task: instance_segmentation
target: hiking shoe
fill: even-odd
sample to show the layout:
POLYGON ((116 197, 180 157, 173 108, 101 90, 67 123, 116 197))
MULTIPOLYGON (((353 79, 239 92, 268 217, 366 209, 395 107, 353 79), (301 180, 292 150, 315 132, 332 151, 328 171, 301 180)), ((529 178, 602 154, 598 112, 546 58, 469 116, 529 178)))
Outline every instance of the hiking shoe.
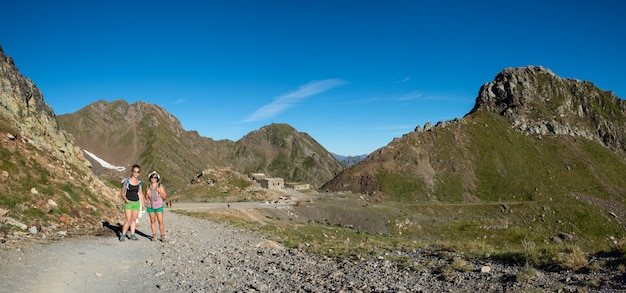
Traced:
POLYGON ((120 235, 119 240, 120 241, 125 241, 127 237, 125 234, 124 235, 120 235))
POLYGON ((167 242, 165 235, 161 235, 160 241, 163 242, 167 242))
POLYGON ((138 239, 135 234, 132 234, 130 238, 132 240, 138 240, 138 239))
POLYGON ((153 234, 151 240, 152 241, 156 241, 157 237, 156 238, 156 234, 153 234))

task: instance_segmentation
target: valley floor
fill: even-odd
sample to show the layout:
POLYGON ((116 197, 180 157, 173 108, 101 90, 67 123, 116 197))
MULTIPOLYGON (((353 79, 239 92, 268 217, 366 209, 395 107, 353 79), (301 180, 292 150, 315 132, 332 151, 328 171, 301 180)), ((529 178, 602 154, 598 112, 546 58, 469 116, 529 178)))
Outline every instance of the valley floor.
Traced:
MULTIPOLYGON (((599 275, 570 272, 540 272, 530 280, 516 281, 515 277, 525 268, 504 265, 496 262, 468 263, 467 269, 445 274, 439 270, 450 258, 443 258, 427 251, 395 252, 370 259, 349 259, 341 260, 307 254, 298 250, 284 248, 279 244, 247 231, 217 223, 176 214, 166 208, 165 219, 168 242, 150 241, 147 235, 151 235, 148 217, 143 217, 138 227, 139 240, 119 242, 116 235, 117 225, 102 228, 101 235, 42 243, 33 243, 26 246, 0 249, 0 291, 7 292, 139 292, 145 290, 167 292, 529 292, 579 292, 583 290, 591 292, 623 292, 626 288, 623 271, 599 275), (412 269, 392 263, 388 258, 409 256, 417 262, 412 269)), ((175 204, 173 208, 183 208, 182 204, 175 204)), ((247 208, 233 204, 230 208, 247 208)))

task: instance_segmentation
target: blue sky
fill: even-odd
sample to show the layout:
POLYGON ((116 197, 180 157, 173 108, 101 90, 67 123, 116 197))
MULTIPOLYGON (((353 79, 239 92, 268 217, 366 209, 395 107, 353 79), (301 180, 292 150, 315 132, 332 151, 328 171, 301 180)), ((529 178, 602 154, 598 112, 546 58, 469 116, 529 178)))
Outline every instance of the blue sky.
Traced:
POLYGON ((308 133, 331 152, 346 155, 370 153, 420 126, 463 117, 473 107, 480 85, 491 81, 503 68, 542 65, 562 77, 591 81, 602 90, 612 90, 621 98, 626 98, 626 1, 393 1, 343 0, 325 1, 184 1, 24 1, 4 2, 0 19, 0 45, 24 76, 33 80, 57 115, 74 112, 98 100, 112 101, 122 99, 132 103, 138 100, 159 105, 179 119, 185 130, 196 130, 204 137, 235 140, 270 123, 287 123, 299 131, 308 133))

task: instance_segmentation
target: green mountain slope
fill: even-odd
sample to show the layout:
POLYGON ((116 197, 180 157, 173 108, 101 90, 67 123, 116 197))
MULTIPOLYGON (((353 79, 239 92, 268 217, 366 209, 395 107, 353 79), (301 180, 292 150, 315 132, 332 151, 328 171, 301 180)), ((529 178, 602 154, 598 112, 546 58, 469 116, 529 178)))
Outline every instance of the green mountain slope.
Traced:
POLYGON ((484 233, 484 227, 507 227, 506 232, 496 233, 503 243, 530 241, 541 243, 560 233, 576 234, 581 246, 607 247, 612 244, 606 239, 624 235, 626 179, 623 175, 626 165, 624 154, 624 102, 611 93, 597 89, 592 83, 560 78, 542 67, 506 69, 492 82, 481 87, 475 108, 464 118, 421 127, 371 154, 357 165, 345 170, 321 188, 325 190, 367 194, 366 201, 404 204, 419 215, 426 213, 424 207, 440 206, 438 216, 451 219, 441 228, 470 239, 484 233), (464 227, 455 227, 455 219, 461 211, 466 212, 486 213, 481 217, 474 215, 468 218, 489 220, 485 223, 468 224, 467 220, 460 221, 464 227), (480 210, 493 205, 495 209, 480 210))
POLYGON ((179 121, 159 106, 140 102, 130 105, 124 101, 117 101, 111 102, 99 101, 71 114, 59 115, 58 120, 61 127, 72 134, 77 145, 114 165, 127 167, 127 171, 102 170, 102 176, 116 178, 128 176, 128 171, 133 164, 139 163, 146 174, 155 169, 163 175, 163 182, 174 192, 183 188, 199 172, 211 166, 223 166, 222 160, 218 155, 229 149, 233 143, 229 141, 217 141, 199 136, 196 131, 184 131, 179 121))
MULTIPOLYGON (((77 145, 115 166, 123 166, 128 169, 135 163, 139 163, 144 171, 157 170, 163 174, 165 184, 175 193, 184 191, 192 179, 201 172, 210 168, 230 167, 234 171, 244 174, 252 172, 261 172, 273 177, 283 177, 287 182, 294 181, 308 183, 315 187, 319 187, 339 172, 343 168, 337 160, 308 134, 298 132, 287 124, 272 124, 252 132, 235 142, 228 140, 217 141, 201 136, 195 131, 185 131, 177 119, 158 105, 141 102, 130 104, 124 101, 98 101, 74 113, 57 116, 60 126, 72 134, 77 145)), ((117 178, 128 176, 127 172, 94 168, 95 173, 108 178, 117 178)))
POLYGON ((264 172, 276 177, 286 178, 291 181, 310 183, 314 187, 319 187, 329 180, 342 169, 341 164, 321 145, 306 133, 300 133, 287 124, 271 124, 249 134, 238 140, 230 161, 232 167, 245 173, 254 172, 264 172))
POLYGON ((623 114, 626 110, 622 100, 596 88, 588 82, 561 79, 546 69, 522 68, 502 72, 491 87, 483 86, 475 107, 466 117, 422 128, 407 134, 375 152, 354 167, 347 169, 323 187, 335 191, 348 191, 373 194, 381 192, 384 196, 412 201, 463 201, 531 199, 541 193, 570 193, 584 190, 597 196, 618 196, 623 190, 624 184, 618 172, 624 165, 624 130, 623 114), (391 184, 387 181, 396 176, 407 184, 391 184), (511 77, 504 82, 498 79, 507 73, 511 77), (494 89, 509 88, 498 93, 494 89))

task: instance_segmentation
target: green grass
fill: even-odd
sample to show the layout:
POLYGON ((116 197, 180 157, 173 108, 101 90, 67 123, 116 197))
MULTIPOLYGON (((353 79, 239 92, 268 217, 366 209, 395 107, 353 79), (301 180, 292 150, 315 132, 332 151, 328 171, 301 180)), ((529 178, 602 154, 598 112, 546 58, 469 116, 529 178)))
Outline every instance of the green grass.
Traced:
MULTIPOLYGON (((307 203, 293 208, 298 218, 280 219, 271 216, 264 220, 270 225, 262 225, 226 215, 209 212, 185 213, 193 216, 224 222, 261 233, 269 239, 281 243, 285 246, 334 257, 369 257, 395 251, 410 251, 420 248, 429 248, 435 251, 452 251, 469 258, 485 258, 534 267, 550 266, 565 269, 593 269, 588 260, 591 254, 614 251, 624 251, 625 245, 617 245, 609 240, 610 234, 624 240, 624 234, 617 222, 606 222, 606 217, 599 211, 582 204, 555 202, 522 201, 505 203, 452 203, 410 204, 403 202, 386 202, 361 206, 355 198, 346 196, 333 198, 322 198, 313 203, 307 203), (573 240, 563 240, 559 243, 553 241, 561 232, 573 235, 573 240), (316 212, 306 214, 307 209, 316 212)), ((453 277, 465 267, 459 263, 452 263, 448 268, 442 268, 442 275, 453 277)), ((409 259, 393 259, 400 264, 413 269, 420 269, 409 259)), ((516 278, 526 278, 530 276, 521 275, 516 278)))
MULTIPOLYGON (((396 166, 397 172, 379 168, 377 176, 382 192, 391 200, 407 202, 426 202, 434 200, 442 202, 459 202, 474 198, 484 201, 531 201, 536 197, 550 193, 560 193, 573 187, 582 190, 591 186, 597 186, 600 179, 588 176, 595 166, 581 160, 580 154, 584 150, 578 150, 573 142, 554 139, 537 140, 510 129, 509 123, 500 116, 485 114, 474 116, 464 128, 464 132, 459 132, 453 127, 439 129, 432 149, 427 148, 417 155, 411 148, 398 150, 396 164, 412 161, 427 159, 437 176, 431 182, 413 169, 405 169, 401 166, 396 166)), ((421 144, 416 137, 415 145, 421 144)), ((605 154, 610 156, 610 151, 606 150, 605 154)))
POLYGON ((259 200, 263 199, 265 195, 265 191, 262 190, 258 191, 243 192, 241 191, 252 184, 249 180, 236 177, 229 177, 223 182, 219 181, 211 185, 204 183, 195 184, 185 189, 185 193, 182 195, 176 195, 170 194, 172 200, 177 200, 180 198, 187 202, 235 202, 242 201, 259 200))
MULTIPOLYGON (((80 186, 65 179, 55 178, 55 174, 43 165, 47 164, 51 165, 59 163, 52 160, 50 154, 25 144, 21 147, 26 148, 33 156, 26 157, 17 151, 12 152, 8 148, 0 147, 0 170, 6 171, 8 175, 7 181, 0 184, 0 208, 8 210, 8 216, 27 225, 39 224, 44 227, 53 221, 58 226, 61 217, 68 215, 81 219, 72 227, 76 229, 80 226, 94 224, 104 211, 100 209, 93 209, 88 205, 95 205, 106 208, 107 203, 101 204, 97 195, 92 193, 86 186, 80 186), (49 199, 55 201, 59 207, 53 207, 49 211, 48 204, 49 199), (83 208, 83 204, 88 204, 87 208, 83 208)), ((67 170, 77 177, 81 176, 85 173, 71 164, 66 164, 67 170)), ((0 229, 6 233, 20 229, 14 226, 0 224, 0 229)))
POLYGON ((443 172, 440 174, 438 174, 436 183, 434 187, 434 192, 437 196, 437 200, 445 202, 460 202, 464 200, 464 195, 466 192, 465 188, 464 188, 462 175, 449 172, 443 172))
POLYGON ((425 183, 421 178, 410 176, 406 176, 399 174, 393 174, 381 169, 379 172, 378 179, 380 183, 380 188, 382 192, 391 196, 390 200, 394 201, 405 202, 425 201, 428 199, 427 194, 427 187, 425 183))
POLYGON ((243 189, 249 187, 252 183, 251 181, 243 179, 237 178, 231 178, 233 179, 229 179, 228 184, 238 187, 243 189))
POLYGON ((17 205, 23 202, 25 202, 29 200, 25 193, 21 192, 7 191, 9 192, 5 191, 0 195, 0 207, 2 207, 10 210, 15 209, 17 205))
POLYGON ((387 205, 402 207, 387 221, 405 223, 401 229, 390 227, 390 233, 399 233, 411 239, 460 251, 470 251, 478 255, 484 253, 534 264, 549 262, 558 253, 577 247, 587 254, 611 250, 610 237, 626 238, 618 222, 602 206, 618 206, 625 202, 626 180, 622 171, 626 164, 616 153, 594 141, 572 136, 547 136, 540 138, 525 135, 511 129, 508 121, 498 115, 483 113, 468 119, 463 132, 455 132, 454 126, 437 129, 434 151, 425 148, 418 154, 411 154, 411 149, 398 150, 395 172, 380 168, 376 175, 387 205), (417 172, 396 166, 404 161, 413 160, 418 155, 422 160, 426 155, 437 174, 431 184, 417 172), (554 238, 563 233, 574 235, 574 239, 566 243, 554 243, 554 238), (536 243, 532 255, 525 250, 523 243, 536 243))
POLYGON ((515 281, 518 282, 524 282, 532 279, 536 277, 537 275, 537 271, 535 268, 529 267, 527 267, 522 270, 515 275, 515 281))
POLYGON ((269 225, 260 226, 256 223, 247 221, 236 217, 231 217, 216 213, 208 212, 196 212, 176 211, 174 212, 196 217, 220 222, 224 222, 253 231, 261 233, 270 239, 280 243, 286 247, 295 248, 299 248, 310 252, 335 257, 347 257, 355 255, 364 256, 370 256, 379 254, 390 249, 389 245, 395 243, 392 239, 378 235, 360 232, 354 229, 333 225, 329 225, 322 223, 312 222, 305 224, 280 221, 276 221, 269 225))
POLYGON ((425 201, 433 199, 444 202, 455 202, 463 198, 458 194, 472 194, 483 201, 530 201, 540 197, 563 196, 573 191, 587 193, 597 197, 605 197, 609 194, 618 195, 626 192, 626 181, 619 171, 624 168, 625 162, 613 152, 594 141, 567 136, 545 137, 541 140, 524 135, 511 129, 507 121, 499 116, 491 114, 474 115, 467 125, 467 137, 459 137, 459 134, 453 134, 454 129, 439 129, 436 144, 436 152, 432 152, 430 160, 438 175, 434 188, 430 188, 422 183, 421 178, 410 173, 393 173, 381 170, 378 175, 384 193, 392 198, 401 198, 405 201, 425 201), (467 141, 462 145, 459 140, 467 141), (412 200, 406 197, 414 196, 412 200))

